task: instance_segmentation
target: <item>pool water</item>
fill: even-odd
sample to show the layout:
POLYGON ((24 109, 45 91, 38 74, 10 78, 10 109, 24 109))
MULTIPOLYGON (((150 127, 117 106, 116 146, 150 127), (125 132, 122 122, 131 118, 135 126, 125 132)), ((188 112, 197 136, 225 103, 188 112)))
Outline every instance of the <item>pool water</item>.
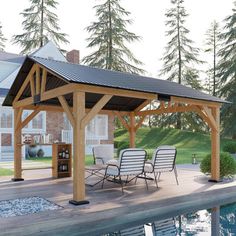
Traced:
POLYGON ((117 235, 128 236, 134 235, 135 236, 160 236, 185 235, 189 236, 194 235, 202 235, 206 236, 210 235, 215 236, 221 235, 222 236, 236 236, 236 203, 232 203, 234 204, 229 204, 215 207, 211 209, 199 210, 199 211, 178 216, 171 217, 167 219, 159 220, 153 220, 153 222, 145 223, 141 225, 133 226, 129 228, 122 229, 112 232, 106 234, 102 234, 102 236, 113 236, 117 235))

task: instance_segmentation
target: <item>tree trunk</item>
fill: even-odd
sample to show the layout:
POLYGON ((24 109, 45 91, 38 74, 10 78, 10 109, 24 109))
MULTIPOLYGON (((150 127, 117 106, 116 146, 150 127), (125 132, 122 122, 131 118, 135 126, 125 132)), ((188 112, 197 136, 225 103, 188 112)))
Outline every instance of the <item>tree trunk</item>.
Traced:
POLYGON ((107 69, 112 69, 112 42, 113 44, 112 39, 112 27, 111 12, 111 5, 110 0, 108 0, 109 16, 109 26, 108 24, 109 30, 109 34, 108 49, 108 56, 107 69))
POLYGON ((217 95, 216 94, 216 26, 214 23, 213 36, 214 44, 213 48, 214 46, 213 51, 214 49, 213 55, 214 53, 213 57, 214 55, 213 68, 213 96, 217 95))
POLYGON ((41 3, 41 17, 40 32, 40 46, 41 48, 44 44, 43 39, 43 28, 44 14, 44 0, 42 0, 41 3))
MULTIPOLYGON (((181 84, 182 82, 182 60, 181 49, 180 32, 180 21, 179 2, 178 3, 178 7, 177 5, 178 11, 177 19, 178 41, 178 83, 181 84)), ((177 117, 176 124, 176 129, 181 129, 182 124, 181 123, 181 114, 179 113, 177 113, 176 119, 177 117)))

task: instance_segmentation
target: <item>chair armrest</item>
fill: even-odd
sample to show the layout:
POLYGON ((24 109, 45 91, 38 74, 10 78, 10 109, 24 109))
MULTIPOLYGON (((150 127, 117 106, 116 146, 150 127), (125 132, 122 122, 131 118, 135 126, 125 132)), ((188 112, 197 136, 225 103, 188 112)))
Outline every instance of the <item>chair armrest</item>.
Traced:
POLYGON ((145 161, 144 170, 145 172, 145 166, 146 164, 150 164, 152 166, 152 170, 151 173, 155 172, 154 171, 154 167, 153 163, 149 161, 145 161))
POLYGON ((120 173, 120 167, 115 164, 107 164, 105 172, 105 176, 107 173, 107 169, 108 171, 109 167, 116 167, 118 170, 118 176, 120 173))

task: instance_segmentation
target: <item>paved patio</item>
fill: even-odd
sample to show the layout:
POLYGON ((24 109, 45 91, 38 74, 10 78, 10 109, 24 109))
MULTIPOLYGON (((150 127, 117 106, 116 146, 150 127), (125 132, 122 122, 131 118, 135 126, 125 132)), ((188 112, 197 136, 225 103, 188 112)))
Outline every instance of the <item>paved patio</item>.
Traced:
MULTIPOLYGON (((149 182, 149 191, 146 190, 145 183, 142 179, 138 180, 137 184, 131 183, 125 187, 125 192, 123 196, 118 185, 106 182, 103 190, 100 185, 86 188, 87 200, 91 201, 89 205, 77 206, 70 205, 68 202, 72 197, 72 178, 56 179, 51 179, 51 170, 45 170, 23 171, 24 182, 11 182, 8 177, 0 177, 0 200, 6 200, 24 197, 35 196, 42 197, 63 207, 64 209, 8 218, 0 218, 0 235, 98 235, 98 232, 104 233, 118 228, 122 225, 130 226, 136 222, 143 222, 143 217, 146 222, 151 222, 153 217, 160 219, 164 217, 169 216, 175 211, 176 215, 186 212, 190 210, 194 211, 200 208, 211 207, 221 204, 226 201, 230 202, 236 200, 236 181, 227 181, 215 184, 207 182, 207 177, 200 173, 197 166, 178 166, 179 181, 180 185, 176 185, 174 174, 170 173, 163 174, 159 183, 159 189, 156 188, 154 182, 149 182)), ((89 179, 92 182, 97 180, 89 179)))

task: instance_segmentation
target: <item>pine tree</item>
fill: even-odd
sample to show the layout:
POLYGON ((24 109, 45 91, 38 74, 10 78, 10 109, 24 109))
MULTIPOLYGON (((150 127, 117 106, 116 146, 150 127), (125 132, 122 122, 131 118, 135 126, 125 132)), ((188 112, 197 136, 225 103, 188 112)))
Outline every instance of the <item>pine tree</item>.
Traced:
POLYGON ((89 65, 101 68, 132 73, 144 73, 144 70, 137 67, 138 66, 143 65, 143 63, 137 59, 135 57, 129 48, 124 43, 131 43, 140 40, 140 37, 130 32, 126 29, 128 25, 132 23, 133 20, 127 19, 131 13, 127 11, 119 4, 120 0, 106 0, 101 4, 95 6, 97 21, 92 23, 91 25, 86 28, 87 32, 92 35, 86 40, 89 42, 87 46, 89 48, 95 48, 94 52, 84 58, 83 57, 83 62, 89 65))
POLYGON ((21 14, 25 19, 22 23, 24 33, 18 35, 14 35, 12 40, 14 44, 18 44, 24 49, 20 52, 23 54, 29 53, 34 49, 41 47, 50 40, 54 42, 59 48, 59 43, 68 43, 67 36, 65 33, 60 33, 60 28, 58 24, 58 18, 56 14, 50 10, 55 10, 58 4, 58 2, 54 0, 29 0, 31 4, 29 8, 25 9, 21 14))
POLYGON ((3 51, 5 46, 4 44, 6 40, 6 39, 3 34, 2 31, 2 27, 0 22, 0 51, 3 51))
POLYGON ((215 21, 213 21, 209 29, 207 30, 206 35, 206 47, 205 52, 210 53, 212 57, 212 62, 210 67, 207 72, 207 73, 210 77, 212 91, 212 95, 215 96, 218 89, 217 72, 217 58, 218 52, 220 45, 221 40, 220 39, 220 29, 219 24, 215 21))
MULTIPOLYGON (((169 38, 165 51, 164 55, 162 59, 164 64, 160 74, 162 76, 166 76, 167 80, 178 82, 176 83, 187 85, 191 87, 196 89, 200 89, 201 85, 199 79, 199 74, 198 70, 194 66, 197 64, 202 63, 202 61, 198 59, 199 53, 199 49, 193 46, 194 42, 188 37, 190 31, 185 27, 186 18, 188 15, 183 5, 185 0, 171 0, 173 7, 168 10, 165 14, 167 18, 166 25, 169 28, 166 32, 167 37, 169 38)), ((176 120, 176 128, 180 129, 182 125, 181 124, 181 114, 173 114, 169 120, 176 120)))
POLYGON ((220 59, 218 67, 218 74, 220 78, 220 83, 222 87, 220 92, 221 96, 233 104, 225 104, 222 109, 222 117, 223 129, 224 133, 231 136, 236 139, 236 124, 235 120, 236 114, 236 104, 235 106, 236 98, 236 40, 236 1, 234 1, 234 7, 232 10, 232 15, 228 16, 225 20, 225 24, 224 29, 221 35, 223 41, 221 50, 219 52, 220 59))

